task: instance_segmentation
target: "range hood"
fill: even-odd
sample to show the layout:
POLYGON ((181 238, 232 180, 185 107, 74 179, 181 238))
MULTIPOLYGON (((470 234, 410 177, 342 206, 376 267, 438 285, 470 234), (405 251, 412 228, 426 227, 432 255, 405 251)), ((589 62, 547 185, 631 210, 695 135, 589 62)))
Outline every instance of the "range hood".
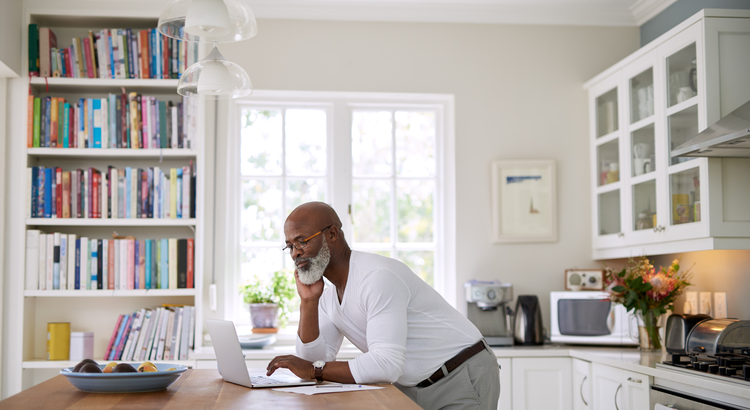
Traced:
POLYGON ((671 151, 671 157, 705 157, 728 158, 750 158, 750 101, 744 104, 683 144, 671 151))

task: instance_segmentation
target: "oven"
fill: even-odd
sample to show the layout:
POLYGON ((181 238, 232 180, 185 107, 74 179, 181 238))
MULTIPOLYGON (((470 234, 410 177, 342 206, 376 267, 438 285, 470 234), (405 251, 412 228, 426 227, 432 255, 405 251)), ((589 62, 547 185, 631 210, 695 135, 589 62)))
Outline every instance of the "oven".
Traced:
POLYGON ((701 398, 693 396, 688 393, 660 386, 651 386, 649 398, 650 402, 651 410, 750 410, 750 408, 737 404, 730 403, 714 399, 701 398))

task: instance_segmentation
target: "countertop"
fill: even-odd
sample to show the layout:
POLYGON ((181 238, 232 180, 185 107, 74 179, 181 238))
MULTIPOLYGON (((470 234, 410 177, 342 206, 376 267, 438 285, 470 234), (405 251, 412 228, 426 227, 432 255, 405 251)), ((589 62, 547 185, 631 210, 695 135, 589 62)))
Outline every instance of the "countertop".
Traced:
MULTIPOLYGON (((498 358, 523 358, 568 357, 579 359, 593 363, 597 363, 652 377, 655 385, 680 389, 690 386, 692 392, 701 396, 722 400, 722 395, 729 395, 747 399, 750 407, 750 387, 737 383, 714 380, 709 378, 656 367, 656 363, 669 359, 667 353, 641 353, 636 347, 601 347, 554 344, 547 344, 540 346, 524 346, 492 347, 498 358)), ((269 360, 279 355, 294 354, 295 350, 294 345, 277 343, 260 349, 243 350, 247 360, 269 360)), ((352 359, 362 354, 354 345, 344 344, 338 355, 338 359, 352 359)), ((212 346, 194 352, 193 360, 216 360, 212 346)))

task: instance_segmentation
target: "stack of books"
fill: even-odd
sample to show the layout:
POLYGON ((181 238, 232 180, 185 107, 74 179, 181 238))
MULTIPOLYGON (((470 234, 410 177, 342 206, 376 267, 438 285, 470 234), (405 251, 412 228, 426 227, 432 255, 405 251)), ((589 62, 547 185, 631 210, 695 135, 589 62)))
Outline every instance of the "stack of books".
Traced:
POLYGON ((182 306, 164 305, 155 309, 142 309, 131 314, 119 316, 104 356, 105 360, 141 361, 168 360, 189 360, 188 352, 194 348, 195 320, 195 306, 182 306))
POLYGON ((195 218, 196 173, 192 160, 189 166, 161 171, 160 167, 138 168, 118 168, 110 167, 103 172, 93 168, 65 171, 59 167, 31 167, 27 169, 27 218, 137 218, 182 219, 195 218))
POLYGON ((179 78, 184 71, 198 59, 198 44, 185 42, 163 36, 155 29, 140 30, 127 28, 123 29, 106 29, 96 32, 89 30, 87 36, 80 38, 72 38, 70 47, 59 47, 56 34, 50 28, 40 27, 36 24, 29 24, 29 72, 32 76, 51 77, 128 79, 170 79, 179 78))
POLYGON ((39 230, 27 230, 26 247, 26 290, 90 290, 103 289, 116 290, 139 289, 169 289, 194 288, 194 238, 178 239, 174 238, 137 240, 133 238, 123 239, 97 239, 62 233, 44 233, 39 230))
POLYGON ((47 96, 42 98, 29 95, 27 110, 27 148, 43 147, 52 148, 131 148, 135 149, 174 148, 193 148, 197 130, 197 100, 184 97, 182 102, 158 101, 154 96, 145 96, 132 92, 127 95, 124 91, 120 94, 109 94, 107 98, 80 98, 77 103, 68 101, 64 98, 47 96))

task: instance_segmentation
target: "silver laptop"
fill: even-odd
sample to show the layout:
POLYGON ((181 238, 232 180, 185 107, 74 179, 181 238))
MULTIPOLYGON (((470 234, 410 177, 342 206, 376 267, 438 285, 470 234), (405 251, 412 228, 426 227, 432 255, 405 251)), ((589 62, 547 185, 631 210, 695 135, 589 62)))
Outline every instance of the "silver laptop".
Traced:
POLYGON ((274 375, 270 377, 259 375, 250 375, 245 362, 233 322, 221 320, 205 319, 217 359, 220 373, 225 381, 247 387, 254 388, 279 387, 310 385, 316 384, 316 380, 308 380, 286 375, 274 375))

